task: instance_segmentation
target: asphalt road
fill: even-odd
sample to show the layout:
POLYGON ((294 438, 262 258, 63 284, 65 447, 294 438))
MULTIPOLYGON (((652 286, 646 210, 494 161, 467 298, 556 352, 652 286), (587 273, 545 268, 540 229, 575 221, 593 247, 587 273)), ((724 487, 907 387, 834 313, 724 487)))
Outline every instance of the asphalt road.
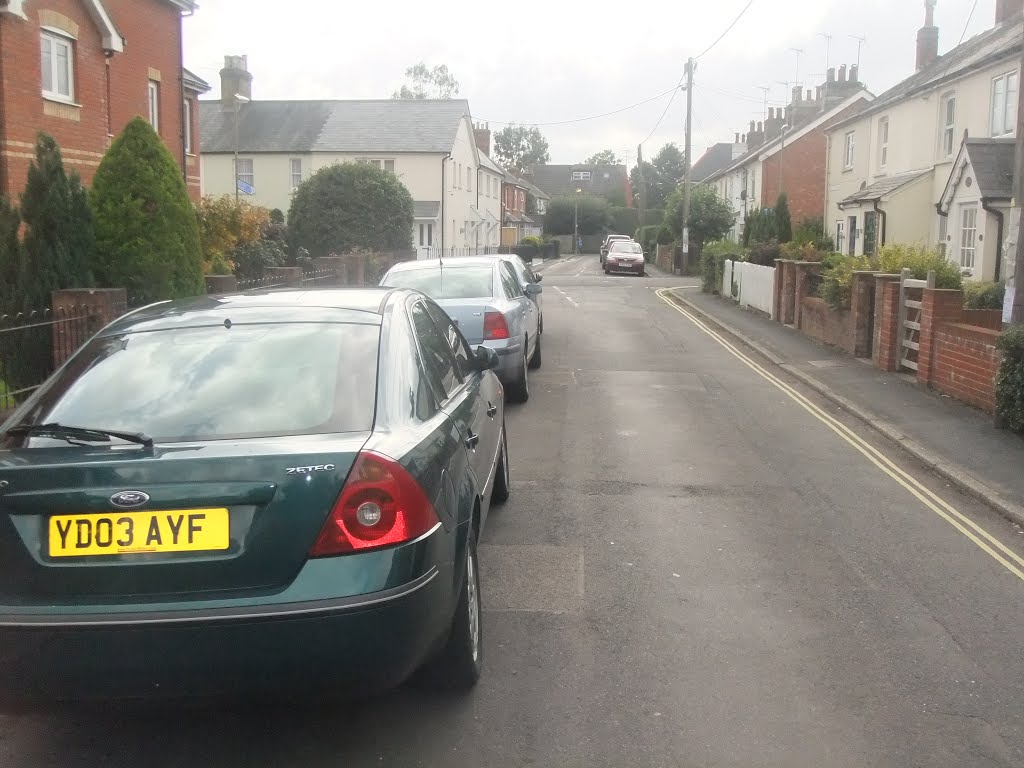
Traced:
POLYGON ((531 401, 509 412, 514 498, 490 519, 481 550, 485 655, 485 676, 471 696, 446 698, 405 690, 359 705, 94 715, 0 719, 0 766, 427 766, 1024 766, 1024 580, 1021 533, 791 381, 772 382, 663 300, 655 289, 695 283, 688 279, 601 276, 595 256, 554 262, 544 269, 544 367, 533 376, 531 401))

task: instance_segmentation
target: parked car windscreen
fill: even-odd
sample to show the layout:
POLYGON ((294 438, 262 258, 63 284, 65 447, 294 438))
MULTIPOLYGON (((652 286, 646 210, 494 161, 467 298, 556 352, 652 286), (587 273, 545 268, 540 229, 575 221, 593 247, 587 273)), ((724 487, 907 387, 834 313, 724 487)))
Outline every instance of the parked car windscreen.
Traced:
POLYGON ((480 298, 493 296, 493 268, 488 265, 447 265, 395 271, 386 275, 382 283, 386 287, 417 289, 436 300, 452 299, 480 298))
POLYGON ((616 241, 610 246, 610 251, 640 254, 642 253, 642 247, 638 243, 630 241, 616 241))
MULTIPOLYGON (((143 433, 163 442, 360 431, 373 428, 380 326, 343 323, 283 323, 186 328, 125 334, 94 339, 42 391, 38 402, 19 423, 59 423, 64 425, 143 433)), ((32 438, 32 444, 44 444, 46 439, 32 438)))

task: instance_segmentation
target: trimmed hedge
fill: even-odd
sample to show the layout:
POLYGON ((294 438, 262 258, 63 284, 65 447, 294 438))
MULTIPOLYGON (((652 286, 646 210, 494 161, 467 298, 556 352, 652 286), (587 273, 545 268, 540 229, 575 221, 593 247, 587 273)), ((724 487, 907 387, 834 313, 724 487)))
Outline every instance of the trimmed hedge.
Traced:
POLYGON ((1002 309, 1005 295, 1005 283, 1001 282, 967 282, 963 284, 964 300, 965 309, 1002 309))
POLYGON ((997 346, 1002 353, 1002 360, 996 380, 996 402, 997 412, 1010 430, 1024 433, 1024 325, 1016 325, 1006 330, 997 341, 997 346))
POLYGON ((609 207, 608 211, 609 217, 609 225, 613 233, 618 233, 625 234, 635 232, 639 225, 639 213, 636 208, 618 207, 609 207))

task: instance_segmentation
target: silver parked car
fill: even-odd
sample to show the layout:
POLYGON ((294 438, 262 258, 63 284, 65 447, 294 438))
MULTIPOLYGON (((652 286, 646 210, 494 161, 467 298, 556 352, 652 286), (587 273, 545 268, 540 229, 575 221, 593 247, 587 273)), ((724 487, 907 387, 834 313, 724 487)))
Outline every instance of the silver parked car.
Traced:
POLYGON ((400 263, 391 268, 381 281, 381 286, 417 289, 431 298, 448 313, 471 346, 483 345, 497 352, 499 363, 496 373, 507 388, 509 399, 516 402, 526 402, 529 397, 529 369, 539 368, 541 364, 541 338, 539 330, 539 309, 532 297, 542 291, 541 286, 535 283, 522 287, 512 265, 504 258, 492 257, 464 257, 442 260, 424 260, 400 263))
POLYGON ((544 333, 544 322, 543 307, 541 297, 543 292, 537 291, 527 291, 528 286, 540 283, 544 276, 533 271, 532 267, 524 262, 522 258, 515 254, 503 254, 499 257, 511 264, 522 288, 533 300, 537 306, 539 314, 539 335, 544 333))

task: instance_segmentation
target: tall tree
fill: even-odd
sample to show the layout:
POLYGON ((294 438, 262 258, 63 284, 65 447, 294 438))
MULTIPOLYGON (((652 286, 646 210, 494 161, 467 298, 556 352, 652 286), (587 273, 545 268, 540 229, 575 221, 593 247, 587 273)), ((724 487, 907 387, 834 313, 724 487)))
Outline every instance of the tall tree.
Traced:
POLYGON ((584 161, 585 165, 595 165, 602 166, 619 164, 620 160, 616 153, 610 149, 605 149, 591 156, 584 161))
POLYGON ((550 159, 548 143, 536 126, 528 128, 522 125, 510 124, 494 135, 494 151, 497 159, 507 170, 520 175, 526 172, 532 165, 545 164, 550 159))
POLYGON ((791 217, 788 205, 788 200, 787 196, 784 192, 779 195, 774 211, 775 220, 777 229, 778 239, 780 243, 789 242, 793 239, 791 217))
POLYGON ((95 175, 90 199, 95 218, 98 256, 97 277, 102 285, 127 288, 131 296, 150 301, 199 295, 204 292, 202 248, 195 209, 189 198, 179 166, 161 139, 146 120, 136 116, 107 151, 95 175))
POLYGON ((639 166, 634 166, 630 171, 630 181, 634 194, 635 202, 639 204, 639 196, 642 185, 646 190, 646 206, 648 210, 657 210, 663 206, 667 194, 660 182, 659 173, 653 164, 645 160, 643 164, 643 182, 641 186, 641 176, 639 166))
POLYGON ((290 242, 293 250, 306 249, 312 257, 349 253, 356 249, 383 251, 410 248, 414 218, 413 197, 396 175, 368 164, 346 163, 328 166, 318 171, 300 186, 293 196, 288 218, 290 242))
POLYGON ((430 69, 422 61, 406 69, 405 75, 409 81, 391 95, 393 99, 451 99, 459 94, 459 83, 449 71, 446 65, 438 65, 430 69))
MULTIPOLYGON (((23 262, 21 244, 19 233, 21 222, 19 212, 5 196, 0 196, 0 316, 17 312, 19 308, 18 290, 19 286, 19 278, 23 262)), ((0 401, 0 410, 4 407, 0 401)))
POLYGON ((658 171, 659 181, 668 188, 666 195, 677 185, 682 181, 685 174, 685 159, 682 152, 675 143, 666 143, 652 159, 652 163, 658 171))
POLYGON ((30 165, 25 189, 21 196, 21 219, 24 224, 24 261, 20 276, 19 294, 29 310, 49 307, 51 291, 59 289, 92 286, 96 247, 93 220, 88 203, 88 196, 76 173, 66 174, 59 148, 55 140, 46 134, 40 134, 37 141, 35 159, 30 165))
MULTIPOLYGON (((713 188, 705 185, 697 185, 692 188, 690 209, 688 221, 690 241, 699 251, 704 243, 722 239, 732 227, 735 221, 735 214, 729 203, 719 197, 713 188)), ((666 202, 664 223, 675 239, 681 238, 682 198, 682 187, 678 187, 666 202)))

